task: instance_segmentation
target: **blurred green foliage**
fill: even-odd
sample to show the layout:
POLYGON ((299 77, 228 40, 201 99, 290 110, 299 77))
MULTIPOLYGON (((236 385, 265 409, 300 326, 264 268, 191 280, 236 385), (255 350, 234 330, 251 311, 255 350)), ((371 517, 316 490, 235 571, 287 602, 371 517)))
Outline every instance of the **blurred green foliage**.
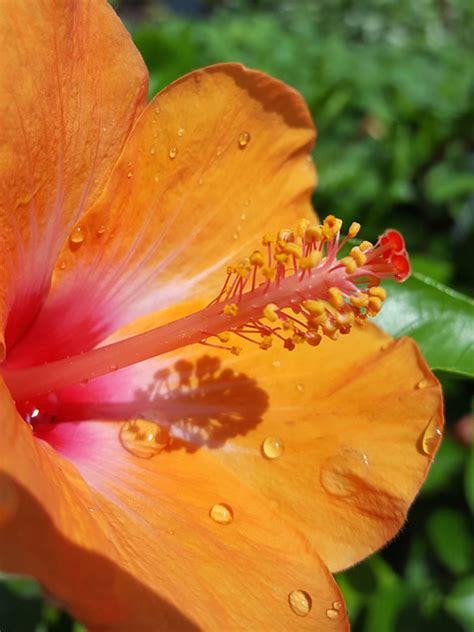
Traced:
MULTIPOLYGON (((412 509, 406 527, 383 552, 337 577, 349 607, 354 632, 472 631, 474 627, 474 579, 472 517, 474 510, 474 452, 468 446, 473 414, 469 383, 458 375, 472 375, 473 302, 427 280, 423 275, 472 295, 474 275, 472 248, 474 233, 474 45, 474 4, 469 0, 326 0, 180 1, 173 2, 117 0, 113 3, 126 21, 151 73, 151 94, 184 73, 207 64, 231 60, 264 70, 296 87, 305 96, 317 122, 319 137, 314 155, 321 178, 314 203, 322 215, 332 211, 350 221, 357 219, 364 225, 364 237, 373 238, 390 224, 404 232, 417 276, 400 290, 379 323, 395 334, 413 334, 442 381, 446 399, 447 435, 422 491, 412 509)), ((14 580, 0 585, 0 627, 3 632, 79 632, 84 629, 67 615, 44 603, 35 582, 14 580)))

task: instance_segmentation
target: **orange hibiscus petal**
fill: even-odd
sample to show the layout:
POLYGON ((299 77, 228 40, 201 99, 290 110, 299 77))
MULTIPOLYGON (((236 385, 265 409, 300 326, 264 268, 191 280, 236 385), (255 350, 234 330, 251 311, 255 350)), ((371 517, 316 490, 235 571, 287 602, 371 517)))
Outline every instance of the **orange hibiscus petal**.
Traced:
MULTIPOLYGON (((90 382, 87 386, 73 387, 62 392, 64 416, 71 412, 74 419, 99 414, 105 418, 147 417, 171 429, 172 434, 187 441, 187 450, 196 450, 202 444, 217 448, 210 452, 225 473, 232 472, 247 489, 277 505, 282 516, 307 537, 332 572, 348 567, 381 547, 398 532, 423 481, 441 438, 443 411, 441 389, 412 339, 393 340, 373 325, 355 329, 335 342, 326 339, 315 349, 303 344, 290 353, 277 347, 264 351, 243 342, 244 350, 237 358, 225 351, 211 350, 195 345, 90 382), (279 458, 267 458, 261 453, 266 438, 268 451, 279 458)), ((196 303, 177 307, 141 320, 120 331, 113 339, 141 332, 197 308, 196 303)), ((177 462, 170 469, 178 473, 182 463, 177 462)))
POLYGON ((132 125, 145 103, 147 87, 147 71, 127 32, 106 0, 63 2, 44 0, 33 7, 30 0, 4 0, 0 10, 0 38, 2 42, 2 71, 0 79, 0 162, 2 175, 0 185, 0 230, 4 242, 0 251, 1 262, 0 327, 2 332, 8 316, 7 343, 10 348, 36 314, 48 289, 54 264, 65 239, 77 218, 97 197, 111 171, 132 125))
POLYGON ((289 87, 263 74, 235 64, 223 64, 195 72, 179 80, 159 94, 144 112, 133 130, 105 191, 97 204, 84 215, 75 229, 84 237, 82 243, 68 244, 60 255, 56 281, 51 297, 31 331, 9 360, 19 363, 33 358, 38 362, 90 348, 115 329, 149 311, 163 308, 203 292, 218 294, 227 262, 248 254, 267 230, 293 223, 299 216, 312 215, 310 196, 315 183, 315 173, 308 154, 314 139, 314 128, 304 100, 289 87))
POLYGON ((338 589, 323 563, 304 539, 281 519, 275 507, 251 491, 232 471, 226 472, 206 448, 192 454, 178 446, 152 460, 138 459, 122 448, 118 440, 118 423, 60 424, 51 430, 51 442, 70 454, 78 469, 41 440, 35 440, 27 425, 17 417, 7 392, 3 389, 1 396, 3 414, 2 427, 7 442, 2 443, 0 481, 0 566, 7 571, 31 574, 91 630, 167 629, 192 630, 348 630, 347 615, 338 589), (233 520, 229 525, 216 522, 208 515, 213 503, 232 501, 233 520))

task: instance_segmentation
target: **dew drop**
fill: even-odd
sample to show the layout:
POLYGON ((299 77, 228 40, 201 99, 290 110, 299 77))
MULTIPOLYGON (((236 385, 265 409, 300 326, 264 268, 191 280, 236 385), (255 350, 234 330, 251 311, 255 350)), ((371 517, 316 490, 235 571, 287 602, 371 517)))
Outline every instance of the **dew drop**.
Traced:
POLYGON ((295 614, 299 616, 303 617, 307 616, 310 612, 312 607, 312 600, 310 595, 306 592, 302 590, 294 590, 289 594, 288 599, 290 607, 295 614))
POLYGON ((326 610, 326 615, 328 619, 335 620, 339 618, 339 614, 340 614, 338 610, 333 608, 329 608, 331 609, 326 610))
POLYGON ((244 221, 246 220, 246 214, 244 213, 242 213, 240 217, 241 220, 244 221))
POLYGON ((343 497, 348 497, 356 495, 360 489, 360 484, 368 478, 369 474, 369 463, 367 455, 358 450, 348 448, 344 448, 329 458, 322 464, 320 474, 320 481, 322 486, 326 492, 334 496, 343 497))
POLYGON ((161 110, 160 111, 160 107, 157 103, 154 109, 154 113, 158 115, 159 114, 161 110))
POLYGON ((141 419, 134 419, 124 423, 121 428, 119 436, 122 446, 129 452, 137 457, 146 459, 154 457, 170 445, 171 441, 169 433, 155 422, 141 419))
POLYGON ((154 181, 157 182, 159 182, 159 176, 157 175, 154 176, 154 181))
POLYGON ((179 137, 183 137, 185 132, 184 128, 179 128, 177 132, 177 133, 179 137))
POLYGON ((127 178, 129 178, 129 179, 133 176, 133 172, 131 171, 130 170, 127 174, 127 178))
POLYGON ((262 443, 261 449, 263 454, 266 458, 271 460, 275 459, 279 457, 283 454, 284 449, 284 445, 280 438, 272 436, 268 436, 262 443))
POLYGON ((391 345, 391 341, 390 341, 383 343, 380 348, 381 351, 384 351, 388 349, 391 345))
POLYGON ((103 127, 102 130, 104 133, 107 132, 107 128, 105 127, 103 127))
POLYGON ((228 505, 219 503, 212 506, 209 512, 210 518, 216 523, 225 525, 230 524, 233 520, 233 512, 232 508, 228 505))
POLYGON ((70 244, 78 246, 76 245, 82 244, 85 238, 84 232, 83 228, 79 225, 74 228, 70 234, 69 238, 70 244))
POLYGON ((239 238, 239 235, 236 231, 233 235, 233 239, 236 240, 239 238))
POLYGON ((423 389, 427 387, 428 387, 429 383, 427 379, 425 378, 423 378, 417 383, 415 388, 418 389, 423 389))
POLYGON ((171 147, 169 150, 169 155, 170 159, 175 159, 178 153, 178 149, 175 147, 171 147))
POLYGON ((342 603, 339 601, 334 601, 333 604, 333 608, 337 610, 341 610, 342 608, 342 603))
POLYGON ((304 384, 300 383, 299 382, 296 386, 296 388, 299 392, 303 392, 304 390, 304 384))
POLYGON ((437 416, 433 416, 426 428, 423 434, 421 441, 421 446, 423 453, 429 456, 432 454, 439 442, 442 435, 442 432, 438 424, 437 416))
POLYGON ((204 184, 203 183, 203 178, 199 178, 198 183, 200 185, 204 184))
POLYGON ((66 268, 66 260, 65 262, 64 260, 60 262, 59 267, 61 270, 65 270, 66 268))
POLYGON ((151 147, 150 152, 151 155, 153 155, 157 152, 156 151, 155 147, 151 147))
POLYGON ((272 366, 276 368, 279 368, 281 365, 281 361, 277 360, 276 360, 272 362, 272 366))
POLYGON ((97 229, 96 233, 97 233, 98 237, 99 236, 104 234, 106 229, 105 226, 106 225, 101 224, 97 229))
POLYGON ((238 142, 239 147, 242 149, 246 148, 246 147, 250 141, 251 137, 250 133, 248 132, 242 132, 239 137, 238 142))

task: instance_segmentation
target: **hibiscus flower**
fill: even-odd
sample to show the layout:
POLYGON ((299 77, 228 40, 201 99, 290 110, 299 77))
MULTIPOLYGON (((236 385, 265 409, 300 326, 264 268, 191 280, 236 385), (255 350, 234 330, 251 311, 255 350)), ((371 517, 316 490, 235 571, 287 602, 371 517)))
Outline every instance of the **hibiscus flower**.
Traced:
MULTIPOLYGON (((347 612, 331 573, 346 568, 378 549, 397 533, 435 453, 441 433, 442 407, 439 385, 411 339, 394 340, 364 320, 379 310, 386 293, 377 285, 381 277, 405 278, 409 267, 400 234, 390 230, 374 245, 364 241, 339 261, 341 222, 332 216, 317 225, 310 201, 316 178, 309 155, 315 135, 312 120, 300 95, 277 80, 233 63, 198 70, 175 82, 147 104, 147 72, 125 29, 105 0, 39 0, 6 0, 1 4, 0 147, 0 322, 1 326, 0 569, 32 576, 90 630, 346 630, 347 612)), ((347 236, 356 236, 360 226, 351 224, 347 236)))

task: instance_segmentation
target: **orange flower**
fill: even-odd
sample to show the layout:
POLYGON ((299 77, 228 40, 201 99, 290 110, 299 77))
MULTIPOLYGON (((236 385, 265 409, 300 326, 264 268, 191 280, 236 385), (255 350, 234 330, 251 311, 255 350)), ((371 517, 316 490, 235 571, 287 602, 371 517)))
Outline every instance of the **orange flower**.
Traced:
POLYGON ((400 235, 389 230, 374 247, 366 241, 338 263, 340 222, 331 216, 316 226, 309 199, 316 179, 309 155, 315 133, 301 96, 278 81, 233 63, 209 67, 178 80, 146 106, 147 74, 140 57, 111 8, 102 0, 42 0, 32 12, 29 0, 5 0, 0 9, 2 46, 0 170, 1 275, 0 286, 2 440, 0 446, 0 568, 33 576, 91 630, 346 630, 349 624, 340 593, 330 573, 350 566, 387 542, 399 529, 439 444, 442 421, 440 388, 412 340, 393 340, 373 326, 351 326, 379 310, 384 294, 376 280, 387 275, 403 278, 409 270, 400 235), (268 231, 286 225, 298 228, 269 238, 268 231), (264 234, 265 252, 249 254, 264 234), (226 265, 229 278, 219 294, 226 265))

